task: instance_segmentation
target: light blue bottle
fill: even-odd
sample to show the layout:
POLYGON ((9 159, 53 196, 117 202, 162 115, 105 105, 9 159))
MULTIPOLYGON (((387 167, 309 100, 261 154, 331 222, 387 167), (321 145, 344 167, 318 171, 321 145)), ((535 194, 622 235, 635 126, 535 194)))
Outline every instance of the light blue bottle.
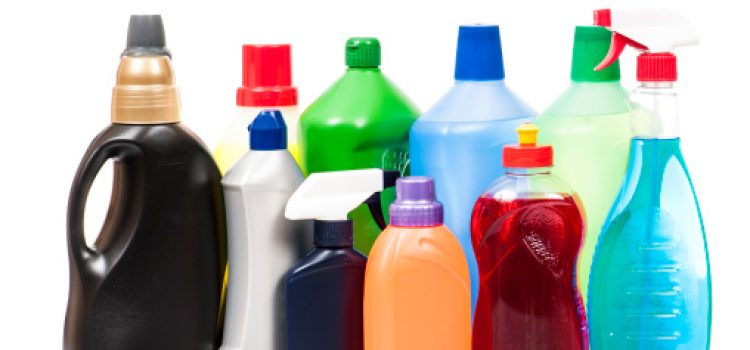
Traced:
POLYGON ((476 304, 479 286, 477 266, 471 240, 470 218, 475 201, 494 180, 504 174, 502 163, 502 149, 504 145, 515 143, 517 137, 515 129, 523 123, 530 121, 536 113, 506 87, 499 31, 497 25, 470 25, 459 27, 455 72, 455 85, 429 110, 413 125, 410 135, 411 174, 434 177, 438 200, 444 204, 445 224, 459 239, 467 259, 471 276, 472 298, 472 315, 476 304))
POLYGON ((710 341, 711 315, 711 280, 706 239, 700 211, 691 180, 680 149, 680 139, 677 133, 677 100, 672 85, 676 75, 676 59, 671 54, 642 54, 639 58, 639 79, 642 83, 631 96, 634 106, 631 123, 635 137, 631 141, 630 157, 625 182, 606 221, 595 252, 590 279, 588 304, 591 348, 597 350, 637 349, 641 350, 708 349, 710 341))

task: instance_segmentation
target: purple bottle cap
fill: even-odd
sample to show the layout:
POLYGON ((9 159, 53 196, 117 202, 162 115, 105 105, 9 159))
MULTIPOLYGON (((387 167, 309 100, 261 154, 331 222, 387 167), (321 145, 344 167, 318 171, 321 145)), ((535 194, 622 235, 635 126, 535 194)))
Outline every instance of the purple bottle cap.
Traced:
POLYGON ((434 181, 431 177, 411 176, 409 177, 399 178, 396 183, 396 187, 397 199, 389 206, 390 222, 391 226, 408 227, 423 227, 438 226, 443 224, 443 207, 441 203, 436 200, 434 181))

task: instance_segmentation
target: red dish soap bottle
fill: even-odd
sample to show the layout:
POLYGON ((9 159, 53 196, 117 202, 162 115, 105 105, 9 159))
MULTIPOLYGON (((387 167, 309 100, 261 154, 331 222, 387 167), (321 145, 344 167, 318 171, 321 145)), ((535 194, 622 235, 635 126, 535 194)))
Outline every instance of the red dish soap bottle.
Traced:
POLYGON ((505 146, 503 152, 503 166, 506 170, 506 175, 493 183, 487 191, 480 196, 474 207, 471 223, 472 242, 479 268, 480 286, 473 327, 473 349, 530 349, 581 350, 588 349, 588 336, 585 314, 575 276, 576 261, 583 241, 584 223, 581 208, 568 186, 549 172, 554 162, 552 146, 536 144, 537 126, 527 123, 518 128, 519 145, 505 146))

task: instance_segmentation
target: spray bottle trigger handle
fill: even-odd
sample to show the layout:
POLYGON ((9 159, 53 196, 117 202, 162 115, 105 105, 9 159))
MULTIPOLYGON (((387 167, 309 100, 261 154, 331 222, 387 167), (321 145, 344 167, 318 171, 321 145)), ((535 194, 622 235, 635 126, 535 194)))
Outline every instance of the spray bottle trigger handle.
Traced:
MULTIPOLYGON (((387 225, 385 220, 385 216, 382 209, 382 197, 381 192, 375 192, 365 202, 367 205, 372 217, 382 231, 385 229, 387 225)), ((383 189, 387 189, 396 185, 396 181, 402 174, 398 171, 385 170, 383 173, 383 189)))
POLYGON ((635 41, 623 35, 616 32, 612 32, 612 37, 610 47, 608 52, 604 59, 594 68, 594 71, 600 71, 606 68, 612 64, 617 60, 624 50, 626 46, 630 45, 635 48, 641 50, 649 50, 646 46, 635 41))

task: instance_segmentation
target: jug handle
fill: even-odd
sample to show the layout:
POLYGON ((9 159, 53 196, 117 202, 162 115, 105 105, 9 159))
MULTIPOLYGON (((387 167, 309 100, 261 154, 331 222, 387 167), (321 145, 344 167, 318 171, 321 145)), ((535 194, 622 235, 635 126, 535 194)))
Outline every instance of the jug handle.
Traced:
POLYGON ((69 199, 67 216, 68 244, 71 257, 77 261, 81 261, 88 258, 103 255, 112 257, 117 256, 126 248, 131 235, 124 235, 118 239, 107 239, 105 232, 129 228, 132 234, 133 228, 127 226, 138 213, 132 207, 141 207, 133 204, 140 201, 143 183, 143 153, 139 146, 125 140, 113 140, 107 142, 87 153, 78 170, 73 182, 69 199), (110 159, 116 160, 112 193, 108 211, 96 240, 96 248, 89 247, 85 240, 84 231, 84 213, 88 195, 91 187, 102 166, 110 159))

